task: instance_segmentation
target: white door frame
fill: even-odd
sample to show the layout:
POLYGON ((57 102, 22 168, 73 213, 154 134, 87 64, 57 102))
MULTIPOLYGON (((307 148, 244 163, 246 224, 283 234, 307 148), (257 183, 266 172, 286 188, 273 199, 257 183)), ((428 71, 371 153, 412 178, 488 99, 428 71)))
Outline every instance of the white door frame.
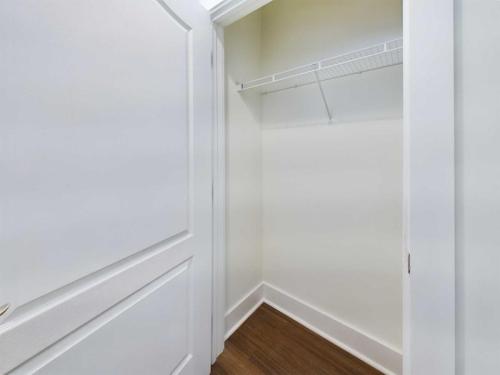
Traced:
MULTIPOLYGON (((455 272, 454 123, 454 11, 453 0, 403 0, 404 76, 404 163, 403 167, 404 185, 404 243, 402 255, 404 270, 408 268, 409 251, 411 248, 411 278, 404 272, 403 295, 403 370, 405 375, 452 375, 455 371, 455 272)), ((225 152, 224 27, 266 4, 272 0, 226 0, 211 10, 214 33, 213 45, 215 96, 214 155, 214 240, 213 325, 213 362, 223 350, 224 342, 225 285, 225 177, 226 157, 225 152)))
POLYGON ((226 263, 225 259, 226 249, 226 156, 225 107, 225 79, 224 56, 224 28, 214 23, 213 28, 213 48, 212 57, 214 86, 214 126, 213 133, 214 141, 213 148, 214 152, 213 159, 213 233, 213 254, 212 313, 212 363, 217 357, 224 350, 226 299, 226 263))

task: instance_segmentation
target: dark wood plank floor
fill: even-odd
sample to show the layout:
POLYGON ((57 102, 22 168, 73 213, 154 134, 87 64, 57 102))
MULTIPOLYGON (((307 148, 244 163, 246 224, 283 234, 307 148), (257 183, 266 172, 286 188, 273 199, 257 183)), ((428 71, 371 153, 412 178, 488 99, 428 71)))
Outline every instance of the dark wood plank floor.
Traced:
POLYGON ((281 374, 314 375, 362 375, 381 374, 380 372, 289 318, 268 305, 264 304, 226 341, 224 351, 212 367, 211 375, 281 374))

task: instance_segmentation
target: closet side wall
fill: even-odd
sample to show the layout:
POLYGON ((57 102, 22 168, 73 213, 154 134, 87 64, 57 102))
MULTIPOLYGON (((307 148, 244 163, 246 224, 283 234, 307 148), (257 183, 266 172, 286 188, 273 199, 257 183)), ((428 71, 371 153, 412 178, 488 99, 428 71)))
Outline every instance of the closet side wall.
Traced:
POLYGON ((254 93, 241 94, 237 92, 236 82, 260 76, 261 12, 257 11, 225 29, 226 99, 227 162, 227 237, 226 260, 226 303, 228 311, 233 307, 262 281, 262 229, 261 194, 262 190, 261 169, 261 136, 260 121, 261 117, 260 96, 254 93))
MULTIPOLYGON (((364 120, 330 125, 294 127, 295 118, 316 120, 311 105, 317 105, 318 112, 322 105, 318 87, 313 85, 305 95, 301 88, 275 94, 276 99, 269 106, 269 96, 264 96, 263 117, 275 116, 277 107, 294 114, 281 121, 280 128, 271 128, 264 120, 263 141, 263 176, 264 280, 275 287, 398 351, 402 348, 402 119, 402 71, 401 66, 348 78, 352 82, 332 83, 331 91, 347 99, 340 103, 327 93, 334 115, 349 105, 352 114, 364 120), (367 86, 360 95, 356 83, 367 86)), ((275 0, 263 10, 263 73, 287 68, 401 36, 401 2, 392 0, 370 1, 363 0, 333 1, 275 0)))

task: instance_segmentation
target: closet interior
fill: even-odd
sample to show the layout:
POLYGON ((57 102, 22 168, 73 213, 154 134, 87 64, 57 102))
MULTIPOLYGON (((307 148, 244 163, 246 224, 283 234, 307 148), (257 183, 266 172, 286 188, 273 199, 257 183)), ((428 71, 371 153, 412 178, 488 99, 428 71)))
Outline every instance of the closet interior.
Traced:
POLYGON ((226 337, 230 336, 263 300, 387 373, 402 373, 402 279, 403 275, 402 172, 403 54, 401 0, 275 0, 224 29, 225 66, 226 184, 226 337))

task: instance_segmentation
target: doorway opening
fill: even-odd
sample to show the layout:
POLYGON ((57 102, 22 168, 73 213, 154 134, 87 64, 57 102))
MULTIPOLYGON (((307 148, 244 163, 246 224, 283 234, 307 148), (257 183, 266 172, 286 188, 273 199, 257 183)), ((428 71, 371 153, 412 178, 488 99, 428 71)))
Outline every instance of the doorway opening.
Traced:
POLYGON ((403 161, 403 80, 402 5, 400 0, 385 0, 369 7, 364 1, 342 2, 276 0, 224 28, 225 88, 225 127, 226 283, 225 339, 229 338, 263 301, 290 317, 297 319, 333 342, 384 372, 402 373, 402 327, 403 161))
POLYGON ((425 4, 414 5, 388 0, 373 7, 363 2, 248 1, 236 13, 222 7, 214 12, 215 28, 216 111, 215 237, 214 359, 222 350, 223 344, 263 302, 273 307, 385 373, 403 373, 422 363, 426 336, 422 330, 410 336, 410 329, 421 319, 438 322, 446 331, 446 339, 441 342, 444 355, 434 361, 432 367, 446 369, 453 363, 453 274, 453 205, 434 205, 415 192, 433 175, 435 186, 433 198, 448 203, 453 194, 453 120, 445 116, 453 112, 453 86, 450 77, 453 13, 449 4, 436 9, 425 4), (409 245, 422 260, 442 251, 431 270, 420 266, 409 287, 409 245), (431 61, 421 61, 423 54, 439 63, 436 67, 444 80, 430 84, 423 79, 431 61), (438 11, 442 19, 425 32, 421 28, 426 14, 438 11), (433 213, 434 228, 418 220, 419 206, 433 213), (447 293, 440 314, 432 314, 432 300, 447 293), (424 117, 414 110, 424 100, 434 99, 435 105, 426 109, 424 117), (433 241, 432 231, 444 232, 445 242, 433 241), (428 164, 426 154, 432 150, 440 164, 428 164), (436 287, 421 294, 414 292, 432 282, 436 287), (444 37, 432 45, 438 30, 444 37), (422 147, 429 136, 437 141, 422 147), (415 239, 428 238, 424 246, 415 239), (432 123, 447 118, 436 128, 432 123), (410 159, 423 161, 410 165, 410 159))

